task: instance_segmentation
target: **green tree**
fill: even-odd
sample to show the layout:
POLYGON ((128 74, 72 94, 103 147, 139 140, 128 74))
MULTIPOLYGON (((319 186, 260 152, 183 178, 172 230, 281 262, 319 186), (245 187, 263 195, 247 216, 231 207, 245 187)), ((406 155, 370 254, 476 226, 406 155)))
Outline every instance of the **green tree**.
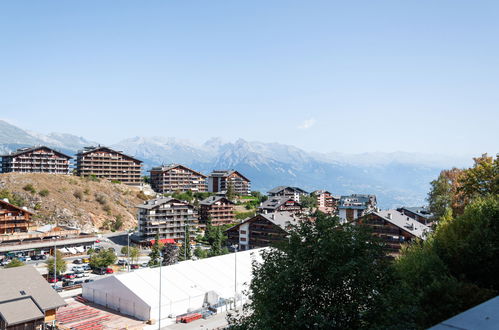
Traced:
POLYGON ((381 312, 378 307, 390 281, 388 263, 381 245, 366 229, 359 226, 347 225, 340 226, 338 218, 334 219, 318 212, 316 222, 304 222, 290 232, 290 238, 275 248, 262 252, 263 264, 253 264, 253 277, 249 289, 250 303, 245 305, 242 312, 229 318, 231 329, 356 329, 369 328, 373 319, 381 312))
POLYGON ((184 228, 184 239, 179 251, 178 256, 179 261, 189 260, 192 258, 192 254, 190 240, 190 228, 188 224, 186 224, 184 228))
POLYGON ((461 185, 459 189, 462 193, 470 199, 478 197, 484 197, 490 195, 499 195, 499 153, 495 159, 484 154, 480 157, 474 159, 474 163, 473 167, 466 170, 460 178, 460 183, 461 185))
POLYGON ((19 195, 15 193, 9 191, 5 189, 1 189, 0 192, 0 199, 8 199, 10 204, 21 207, 26 205, 26 201, 19 195))
POLYGON ((158 266, 160 262, 161 252, 162 246, 159 241, 159 232, 157 232, 155 238, 155 240, 150 252, 149 257, 150 257, 149 266, 158 266))
POLYGON ((177 263, 178 261, 178 254, 179 248, 174 244, 166 244, 163 248, 163 265, 172 265, 177 263))
POLYGON ((309 194, 311 195, 304 195, 300 196, 300 204, 306 209, 312 210, 313 209, 317 207, 317 197, 313 194, 309 194))
MULTIPOLYGON (((65 272, 66 270, 66 262, 63 258, 63 256, 61 252, 57 250, 56 253, 56 275, 58 275, 65 272)), ((49 274, 53 276, 54 270, 54 259, 52 255, 46 262, 46 266, 49 274)))
POLYGON ((93 253, 91 256, 90 261, 90 266, 93 268, 98 268, 107 267, 112 264, 116 263, 117 259, 117 257, 114 251, 110 249, 103 249, 105 250, 101 250, 97 253, 93 253))
POLYGON ((140 250, 138 247, 132 246, 129 249, 128 246, 123 246, 120 252, 124 255, 130 258, 130 263, 134 264, 135 263, 136 263, 140 255, 140 250))
POLYGON ((233 200, 234 200, 236 196, 235 191, 233 185, 233 184, 229 179, 227 182, 226 198, 232 201, 233 200))
POLYGON ((26 265, 23 262, 16 258, 13 258, 6 266, 5 264, 5 268, 12 268, 21 266, 26 265))
POLYGON ((208 251, 200 247, 196 247, 194 250, 193 254, 200 259, 209 257, 208 256, 208 251))

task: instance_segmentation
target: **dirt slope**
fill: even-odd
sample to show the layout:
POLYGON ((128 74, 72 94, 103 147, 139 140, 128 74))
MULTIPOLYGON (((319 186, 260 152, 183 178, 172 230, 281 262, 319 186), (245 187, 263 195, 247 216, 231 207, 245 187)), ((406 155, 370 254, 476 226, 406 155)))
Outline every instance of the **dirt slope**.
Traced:
POLYGON ((106 180, 93 181, 88 179, 72 176, 31 173, 9 173, 0 175, 0 191, 7 190, 23 198, 25 205, 37 215, 33 218, 39 225, 56 223, 60 225, 69 225, 78 227, 85 231, 90 232, 96 230, 108 230, 112 228, 118 229, 120 222, 124 223, 119 229, 127 229, 136 227, 136 205, 142 203, 144 199, 148 199, 136 188, 117 183, 112 183, 106 180))

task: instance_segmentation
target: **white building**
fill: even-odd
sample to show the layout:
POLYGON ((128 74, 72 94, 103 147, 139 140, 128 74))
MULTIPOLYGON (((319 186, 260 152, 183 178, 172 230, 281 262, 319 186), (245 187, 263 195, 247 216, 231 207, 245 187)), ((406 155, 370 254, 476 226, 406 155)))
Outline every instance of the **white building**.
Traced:
MULTIPOLYGON (((199 309, 204 306, 217 304, 222 299, 233 299, 237 291, 238 306, 246 299, 241 292, 247 289, 252 277, 252 260, 261 261, 260 253, 262 249, 246 251, 193 261, 185 261, 174 265, 161 267, 161 319, 168 323, 174 316, 199 309)), ((160 267, 156 268, 146 268, 123 274, 106 277, 83 285, 83 297, 90 301, 131 316, 141 320, 158 320, 159 314, 159 301, 160 267)))

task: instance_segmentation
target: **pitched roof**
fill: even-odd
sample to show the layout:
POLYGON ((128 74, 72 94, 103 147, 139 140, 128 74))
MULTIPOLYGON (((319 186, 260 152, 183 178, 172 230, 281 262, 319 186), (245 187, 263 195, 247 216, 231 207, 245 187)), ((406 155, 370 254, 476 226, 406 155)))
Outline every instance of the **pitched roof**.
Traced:
POLYGON ((143 161, 129 155, 125 154, 121 151, 117 151, 112 149, 108 147, 103 146, 99 146, 95 147, 96 146, 89 146, 91 147, 86 147, 78 152, 78 155, 86 155, 86 154, 102 150, 106 150, 109 152, 111 152, 119 154, 136 161, 142 163, 143 161))
POLYGON ((397 210, 406 210, 415 214, 421 217, 428 219, 432 217, 432 214, 427 207, 423 206, 421 207, 401 207, 397 210))
POLYGON ((288 197, 282 196, 279 196, 275 197, 269 197, 265 202, 264 201, 260 207, 259 205, 259 209, 276 209, 283 205, 289 201, 291 201, 295 204, 301 206, 301 204, 288 197))
POLYGON ((269 194, 276 194, 286 189, 289 189, 302 194, 309 194, 304 190, 302 189, 297 187, 285 186, 278 186, 268 191, 269 194))
POLYGON ((228 199, 224 196, 211 196, 205 199, 200 202, 200 205, 212 205, 217 202, 221 200, 226 200, 223 202, 227 203, 234 204, 233 202, 228 199))
POLYGON ((14 208, 19 210, 33 215, 34 213, 30 211, 27 209, 20 207, 17 206, 12 204, 4 199, 0 199, 0 204, 3 204, 14 208))
POLYGON ((374 195, 362 194, 351 194, 353 195, 346 196, 342 196, 340 197, 339 208, 358 209, 366 209, 369 204, 372 200, 376 201, 376 196, 374 195))
POLYGON ((168 164, 170 165, 165 165, 154 167, 150 170, 150 172, 155 171, 159 171, 163 172, 168 171, 175 168, 179 167, 183 167, 183 168, 199 175, 199 176, 203 176, 201 177, 206 178, 207 176, 186 166, 185 165, 177 164, 168 164))
POLYGON ((411 234, 415 236, 424 240, 426 239, 428 235, 432 230, 431 228, 401 213, 396 210, 384 210, 380 211, 372 212, 382 218, 386 221, 411 234))
POLYGON ((0 312, 1 318, 5 321, 8 326, 16 325, 17 324, 28 322, 39 319, 43 319, 45 315, 36 304, 31 296, 25 296, 20 298, 8 301, 0 302, 0 312))
POLYGON ((155 208, 163 204, 171 202, 184 203, 178 199, 177 199, 170 197, 160 197, 146 201, 142 204, 137 205, 136 208, 142 209, 146 209, 150 210, 155 208))
POLYGON ((17 150, 6 155, 1 155, 0 157, 13 157, 27 153, 41 149, 47 149, 51 151, 69 159, 73 158, 72 157, 56 150, 48 147, 46 146, 35 146, 31 147, 18 149, 17 150))
POLYGON ((215 170, 208 176, 213 177, 227 177, 235 173, 236 173, 241 177, 247 181, 249 182, 250 180, 239 172, 240 171, 232 170, 215 170))
POLYGON ((258 214, 252 217, 250 217, 242 221, 242 222, 227 229, 226 232, 233 229, 238 227, 245 223, 256 220, 260 217, 262 217, 286 231, 290 225, 297 225, 301 219, 297 215, 291 212, 284 211, 282 212, 276 212, 264 214, 258 214))
POLYGON ((38 306, 44 311, 67 305, 64 301, 54 289, 50 287, 49 283, 43 278, 33 266, 26 265, 24 266, 0 270, 0 303, 21 297, 27 296, 31 296, 38 306))

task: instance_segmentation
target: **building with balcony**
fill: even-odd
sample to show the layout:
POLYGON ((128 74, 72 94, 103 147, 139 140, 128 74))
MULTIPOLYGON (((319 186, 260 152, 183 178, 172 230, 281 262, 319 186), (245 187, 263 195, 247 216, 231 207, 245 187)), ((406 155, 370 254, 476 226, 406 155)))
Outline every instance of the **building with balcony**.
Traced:
POLYGON ((431 232, 431 228, 411 218, 396 210, 385 210, 383 211, 375 211, 366 215, 356 219, 355 223, 369 227, 372 231, 373 235, 380 238, 384 243, 388 255, 393 256, 398 256, 403 243, 410 243, 418 239, 425 240, 431 232))
POLYGON ((376 195, 357 194, 353 194, 348 196, 341 196, 339 201, 338 210, 340 222, 344 223, 347 222, 352 221, 366 214, 375 210, 377 205, 376 195))
POLYGON ((152 168, 150 171, 151 186, 154 191, 158 193, 170 193, 191 191, 194 192, 207 192, 206 179, 206 175, 179 164, 170 164, 172 165, 161 166, 152 168))
POLYGON ((205 226, 210 219, 212 225, 215 226, 234 223, 235 221, 234 207, 234 203, 225 197, 221 196, 211 196, 201 201, 200 204, 199 221, 201 226, 205 226))
POLYGON ((188 227, 192 238, 195 233, 195 227, 197 224, 198 216, 194 209, 194 206, 184 201, 168 197, 161 197, 147 201, 140 205, 136 206, 138 210, 138 235, 134 240, 141 244, 148 244, 155 239, 157 232, 160 240, 166 239, 178 241, 184 241, 186 231, 188 227))
POLYGON ((302 207, 300 203, 289 197, 280 196, 278 197, 270 197, 258 207, 258 212, 263 214, 277 212, 281 212, 285 211, 288 212, 299 213, 302 211, 302 207))
POLYGON ((317 190, 313 192, 312 191, 312 195, 316 197, 317 201, 317 206, 318 210, 324 213, 329 214, 336 214, 337 212, 337 208, 340 198, 339 196, 335 196, 330 193, 329 191, 323 190, 317 190))
POLYGON ((63 153, 47 147, 45 146, 36 146, 38 147, 23 148, 6 155, 2 155, 1 169, 1 173, 19 172, 24 173, 39 173, 62 174, 70 174, 70 163, 71 157, 63 153))
POLYGON ((428 207, 401 207, 396 210, 407 216, 425 225, 430 226, 432 225, 432 220, 433 214, 429 211, 428 207))
POLYGON ((208 177, 208 192, 223 192, 227 191, 229 186, 231 186, 235 194, 242 196, 247 196, 251 194, 251 183, 249 179, 244 176, 239 172, 234 170, 214 170, 208 177))
POLYGON ((76 156, 76 175, 85 177, 86 176, 93 176, 110 180, 114 180, 129 185, 140 186, 142 183, 141 173, 142 165, 142 161, 118 151, 113 150, 107 147, 100 146, 96 147, 87 147, 80 151, 76 156))
POLYGON ((258 214, 253 217, 247 219, 241 223, 229 228, 226 232, 228 239, 228 244, 232 245, 237 244, 239 250, 243 251, 256 248, 272 246, 286 239, 290 227, 299 223, 300 219, 296 214, 289 212, 275 212, 277 213, 262 214, 258 214))
POLYGON ((19 207, 9 203, 8 199, 0 200, 0 234, 27 233, 31 224, 31 218, 33 213, 24 208, 19 207))
POLYGON ((278 186, 267 192, 269 197, 287 197, 292 199, 297 202, 300 202, 300 196, 304 195, 308 195, 308 193, 302 189, 297 187, 283 186, 278 186))

